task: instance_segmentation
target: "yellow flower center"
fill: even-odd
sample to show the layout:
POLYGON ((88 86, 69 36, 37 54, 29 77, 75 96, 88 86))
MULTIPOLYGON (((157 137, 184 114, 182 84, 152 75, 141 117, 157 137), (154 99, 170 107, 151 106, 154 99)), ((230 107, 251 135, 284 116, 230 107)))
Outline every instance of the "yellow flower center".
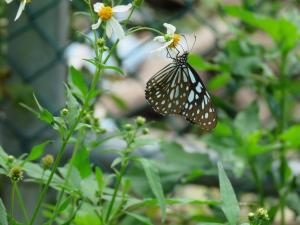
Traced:
POLYGON ((106 7, 103 7, 99 10, 98 15, 103 21, 107 21, 107 20, 111 19, 112 15, 113 17, 113 12, 112 7, 108 6, 104 6, 106 7))
POLYGON ((172 38, 172 43, 167 47, 170 48, 175 48, 177 46, 181 39, 181 36, 178 34, 174 34, 172 38))

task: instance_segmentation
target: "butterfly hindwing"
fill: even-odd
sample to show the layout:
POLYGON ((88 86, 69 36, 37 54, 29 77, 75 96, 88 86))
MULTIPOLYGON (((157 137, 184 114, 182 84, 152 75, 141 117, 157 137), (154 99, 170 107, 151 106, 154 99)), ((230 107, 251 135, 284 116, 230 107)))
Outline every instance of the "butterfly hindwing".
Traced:
POLYGON ((188 84, 189 89, 186 89, 187 93, 187 98, 183 107, 181 115, 182 115, 189 121, 196 124, 200 125, 203 129, 208 131, 213 129, 216 125, 217 121, 217 117, 216 112, 211 100, 211 97, 207 91, 204 84, 199 76, 195 70, 187 63, 187 67, 183 68, 183 73, 187 74, 189 86, 188 84))

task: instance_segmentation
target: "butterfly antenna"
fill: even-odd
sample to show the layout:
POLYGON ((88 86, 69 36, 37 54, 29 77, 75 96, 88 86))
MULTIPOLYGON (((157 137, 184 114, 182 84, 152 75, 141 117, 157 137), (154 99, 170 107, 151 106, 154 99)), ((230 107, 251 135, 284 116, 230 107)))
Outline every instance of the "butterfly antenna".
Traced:
POLYGON ((194 42, 191 49, 192 52, 192 48, 193 49, 196 42, 197 37, 196 36, 195 34, 194 37, 194 42))
POLYGON ((185 35, 181 35, 184 37, 189 53, 191 50, 188 43, 187 39, 185 35))
MULTIPOLYGON (((176 47, 175 48, 177 51, 177 55, 181 54, 180 53, 179 49, 176 47)), ((179 43, 179 45, 180 45, 180 44, 179 43)))
POLYGON ((178 44, 182 49, 184 53, 185 51, 185 50, 183 46, 179 43, 178 44))

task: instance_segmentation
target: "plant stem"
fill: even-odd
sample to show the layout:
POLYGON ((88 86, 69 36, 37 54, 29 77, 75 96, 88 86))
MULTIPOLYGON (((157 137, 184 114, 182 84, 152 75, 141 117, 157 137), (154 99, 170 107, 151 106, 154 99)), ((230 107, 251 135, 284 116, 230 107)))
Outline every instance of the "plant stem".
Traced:
POLYGON ((39 196, 36 207, 35 207, 33 215, 29 224, 29 225, 33 225, 34 222, 37 216, 42 203, 45 197, 50 184, 55 173, 62 158, 64 151, 65 153, 66 146, 78 123, 83 115, 83 110, 81 110, 76 122, 75 122, 73 126, 70 130, 69 133, 65 139, 64 139, 60 149, 57 156, 55 160, 49 177, 46 184, 43 188, 39 196))
MULTIPOLYGON (((285 87, 286 83, 286 74, 285 70, 286 70, 287 57, 287 53, 283 52, 281 53, 280 74, 281 93, 280 104, 280 117, 278 123, 278 134, 282 133, 285 127, 285 123, 286 123, 285 119, 286 89, 285 87)), ((286 176, 285 178, 286 170, 285 147, 282 144, 282 146, 279 150, 280 160, 280 166, 279 170, 280 174, 280 195, 279 193, 280 199, 280 203, 279 203, 281 218, 281 225, 285 225, 285 196, 283 193, 283 189, 285 185, 286 181, 286 176)))
POLYGON ((14 205, 15 191, 16 183, 14 180, 12 183, 11 198, 11 210, 10 223, 13 224, 13 217, 14 205))
POLYGON ((15 192, 16 190, 17 199, 19 203, 21 209, 27 225, 28 223, 29 225, 29 219, 27 211, 25 207, 25 205, 19 189, 18 185, 15 185, 15 192))
MULTIPOLYGON (((79 133, 74 150, 72 154, 72 156, 70 162, 65 179, 64 185, 67 185, 68 181, 72 171, 73 166, 73 162, 74 162, 76 156, 83 137, 85 133, 81 130, 79 133)), ((51 217, 49 223, 46 224, 51 225, 52 225, 57 215, 59 207, 65 192, 65 188, 62 188, 62 189, 59 193, 58 199, 55 206, 54 212, 53 212, 51 217)))
MULTIPOLYGON (((255 168, 255 164, 252 159, 249 159, 248 162, 254 179, 257 187, 257 189, 259 192, 259 203, 262 208, 264 205, 264 193, 262 180, 260 178, 257 172, 257 169, 255 168)), ((249 155, 248 159, 250 157, 249 155)))
POLYGON ((125 153, 121 165, 120 173, 117 175, 117 179, 113 195, 111 200, 109 206, 107 213, 105 217, 105 222, 108 224, 110 217, 111 212, 113 208, 117 194, 119 190, 122 180, 123 177, 126 171, 126 170, 128 163, 128 153, 125 153))

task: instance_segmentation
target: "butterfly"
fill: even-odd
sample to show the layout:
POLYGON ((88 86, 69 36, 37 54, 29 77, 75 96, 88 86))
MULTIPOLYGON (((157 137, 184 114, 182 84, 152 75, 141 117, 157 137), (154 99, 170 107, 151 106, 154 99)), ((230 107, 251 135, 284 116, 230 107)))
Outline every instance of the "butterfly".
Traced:
POLYGON ((216 110, 212 102, 211 97, 201 79, 195 70, 187 61, 189 53, 187 50, 182 53, 179 53, 174 57, 169 56, 173 61, 158 72, 148 81, 146 85, 145 96, 150 105, 152 106, 155 111, 163 115, 181 115, 189 122, 200 125, 201 129, 208 131, 212 130, 217 125, 217 117, 216 110))

